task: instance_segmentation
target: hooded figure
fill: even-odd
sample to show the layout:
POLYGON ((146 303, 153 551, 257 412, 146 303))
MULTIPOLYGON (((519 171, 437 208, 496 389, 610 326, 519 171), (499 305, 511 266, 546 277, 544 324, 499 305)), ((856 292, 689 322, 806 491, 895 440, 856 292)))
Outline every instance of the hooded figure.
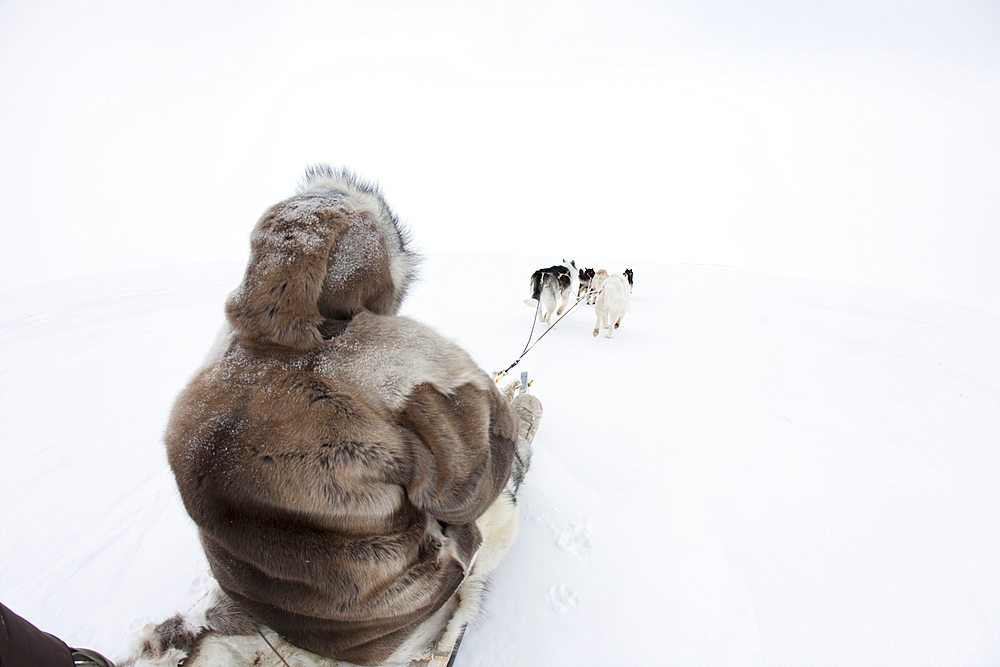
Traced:
MULTIPOLYGON (((504 395, 463 349, 421 324, 396 314, 413 275, 415 258, 397 221, 378 191, 346 173, 314 166, 296 195, 266 210, 251 235, 251 257, 243 281, 226 302, 227 328, 209 359, 177 399, 165 435, 169 462, 186 509, 196 524, 214 576, 225 595, 223 608, 270 628, 291 644, 319 655, 365 665, 429 655, 443 635, 453 644, 457 629, 445 625, 459 613, 464 624, 477 586, 508 548, 516 532, 515 491, 528 465, 530 439, 541 413, 536 398, 527 412, 504 395), (480 553, 485 538, 490 542, 488 556, 480 553)), ((175 638, 147 639, 146 652, 157 641, 184 650, 175 638)))

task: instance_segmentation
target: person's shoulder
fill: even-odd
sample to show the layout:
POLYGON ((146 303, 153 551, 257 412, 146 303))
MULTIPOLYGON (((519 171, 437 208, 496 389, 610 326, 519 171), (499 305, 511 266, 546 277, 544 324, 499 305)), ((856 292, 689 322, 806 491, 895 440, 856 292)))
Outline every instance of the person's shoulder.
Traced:
POLYGON ((375 315, 367 312, 356 315, 343 335, 331 341, 320 366, 327 375, 351 386, 360 383, 378 395, 378 401, 394 410, 404 405, 413 389, 427 383, 442 394, 449 395, 461 385, 470 384, 487 391, 493 383, 462 347, 427 325, 408 317, 392 315, 375 315))
POLYGON ((360 344, 383 350, 390 354, 399 353, 409 355, 416 354, 435 357, 444 356, 468 359, 468 354, 458 343, 442 334, 431 326, 407 316, 393 315, 380 315, 364 312, 355 316, 345 333, 344 342, 353 345, 360 344))
POLYGON ((380 315, 365 311, 356 315, 352 321, 348 331, 359 332, 366 331, 388 334, 411 335, 417 334, 443 340, 447 340, 432 327, 408 316, 396 315, 380 315))

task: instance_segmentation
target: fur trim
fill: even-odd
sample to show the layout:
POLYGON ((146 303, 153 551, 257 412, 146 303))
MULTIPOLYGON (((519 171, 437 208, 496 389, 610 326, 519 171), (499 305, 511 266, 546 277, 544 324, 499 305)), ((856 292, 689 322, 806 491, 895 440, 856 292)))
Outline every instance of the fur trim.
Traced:
POLYGON ((357 212, 368 214, 378 222, 383 237, 387 239, 398 239, 398 244, 390 244, 390 264, 393 282, 397 287, 397 299, 392 312, 396 312, 412 280, 414 272, 421 259, 409 249, 412 244, 410 231, 399 220, 385 200, 380 188, 376 184, 365 181, 349 170, 343 167, 336 170, 325 164, 307 166, 305 177, 298 187, 297 192, 302 193, 314 189, 339 191, 349 195, 357 212))
POLYGON ((231 326, 244 340, 261 345, 277 345, 305 351, 316 347, 323 342, 324 323, 328 320, 348 320, 363 309, 379 314, 395 314, 412 280, 417 258, 407 247, 407 235, 377 189, 361 181, 345 170, 335 171, 324 165, 309 168, 299 193, 265 211, 251 234, 251 255, 242 285, 229 296, 225 309, 231 326))

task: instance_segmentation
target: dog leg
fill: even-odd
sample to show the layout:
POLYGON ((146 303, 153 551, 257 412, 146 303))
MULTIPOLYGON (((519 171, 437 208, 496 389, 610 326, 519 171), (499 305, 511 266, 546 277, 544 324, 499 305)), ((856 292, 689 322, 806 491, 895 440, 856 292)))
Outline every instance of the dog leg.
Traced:
POLYGON ((571 293, 571 289, 565 289, 562 293, 562 302, 558 312, 560 314, 565 311, 570 301, 571 293))

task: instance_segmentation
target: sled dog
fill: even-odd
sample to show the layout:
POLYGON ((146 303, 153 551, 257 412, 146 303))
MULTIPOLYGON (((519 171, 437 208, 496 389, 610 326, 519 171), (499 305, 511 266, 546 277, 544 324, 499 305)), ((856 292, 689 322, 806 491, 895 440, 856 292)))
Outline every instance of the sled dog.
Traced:
POLYGON ((590 282, 590 289, 588 293, 587 302, 588 305, 592 305, 596 303, 596 299, 599 292, 602 288, 604 283, 607 279, 609 274, 604 268, 596 271, 590 282))
POLYGON ((593 333, 594 337, 598 336, 602 327, 608 328, 607 338, 613 338, 613 330, 618 328, 624 316, 630 309, 628 298, 627 282, 624 276, 616 275, 610 275, 603 283, 601 290, 597 296, 595 310, 597 319, 593 333))
POLYGON ((586 268, 584 269, 580 269, 579 274, 579 278, 580 284, 577 293, 577 299, 581 298, 589 292, 591 281, 595 274, 595 270, 592 268, 586 268))
POLYGON ((539 320, 544 324, 550 325, 550 320, 553 314, 558 316, 563 313, 571 298, 579 289, 579 275, 574 261, 567 262, 564 260, 563 264, 537 270, 532 275, 530 281, 531 297, 523 302, 528 306, 537 307, 539 320))
POLYGON ((626 268, 623 274, 627 279, 629 287, 629 293, 632 293, 633 283, 633 270, 626 268))

